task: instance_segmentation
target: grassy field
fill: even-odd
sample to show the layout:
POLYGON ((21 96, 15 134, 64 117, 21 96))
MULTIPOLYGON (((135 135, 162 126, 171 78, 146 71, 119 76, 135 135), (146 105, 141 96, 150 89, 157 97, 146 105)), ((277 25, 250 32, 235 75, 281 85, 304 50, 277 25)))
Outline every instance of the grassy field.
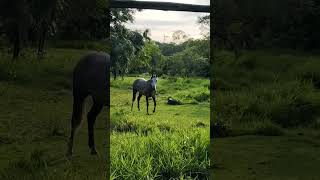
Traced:
POLYGON ((290 51, 257 51, 245 52, 241 59, 235 60, 229 52, 218 51, 213 72, 213 118, 211 123, 212 133, 216 138, 212 139, 211 150, 213 154, 213 179, 263 179, 267 180, 276 179, 318 179, 320 174, 317 168, 320 163, 319 153, 320 147, 319 134, 320 122, 320 56, 290 51))
MULTIPOLYGON (((152 115, 147 115, 146 110, 146 102, 145 97, 141 98, 140 105, 141 111, 138 111, 137 102, 135 102, 133 111, 131 113, 132 83, 138 77, 125 77, 124 81, 120 79, 111 81, 111 167, 112 179, 168 179, 172 178, 181 179, 206 179, 208 174, 209 161, 208 150, 210 141, 209 138, 209 116, 210 112, 209 105, 209 80, 197 78, 159 78, 157 86, 157 108, 155 114, 152 113, 153 107, 153 103, 151 98, 149 104, 149 112, 152 115), (167 105, 166 103, 169 96, 182 101, 184 105, 167 105)), ((140 75, 146 79, 151 77, 140 75)))
MULTIPOLYGON (((319 56, 294 52, 257 51, 247 52, 238 60, 234 60, 230 53, 222 51, 217 54, 213 75, 213 107, 211 127, 218 137, 212 140, 210 152, 214 155, 210 163, 213 168, 213 178, 220 179, 317 179, 320 175, 317 168, 320 163, 320 132, 320 65, 319 56), (220 121, 220 131, 216 131, 214 123, 220 121)), ((0 54, 0 179, 101 179, 106 176, 105 148, 103 144, 106 138, 104 133, 106 112, 104 110, 98 117, 95 129, 96 142, 100 157, 90 156, 87 144, 87 124, 85 119, 77 134, 75 141, 75 157, 70 161, 64 157, 67 139, 69 135, 72 101, 71 85, 72 69, 80 57, 88 51, 84 50, 64 49, 49 49, 45 59, 39 60, 29 50, 17 62, 12 62, 8 54, 1 50, 0 54)), ((158 104, 156 113, 152 114, 153 103, 150 99, 150 115, 146 115, 146 107, 145 98, 140 99, 141 111, 138 111, 135 103, 133 112, 130 111, 132 94, 130 87, 135 77, 125 77, 124 81, 119 78, 111 83, 111 131, 111 171, 113 179, 138 179, 142 177, 165 179, 172 177, 183 179, 194 178, 203 179, 208 173, 209 162, 208 158, 209 132, 209 80, 196 78, 160 78, 158 82, 158 104), (166 105, 166 101, 169 96, 181 100, 185 105, 175 106, 166 105)), ((87 112, 91 103, 88 98, 87 112)))
MULTIPOLYGON (((73 159, 69 160, 65 158, 66 148, 66 144, 70 130, 70 123, 72 107, 72 71, 75 64, 83 54, 88 52, 85 50, 61 49, 49 49, 45 59, 40 60, 36 58, 31 50, 26 51, 23 56, 14 63, 6 52, 0 52, 0 159, 0 179, 92 179, 103 179, 106 175, 106 149, 103 145, 105 138, 105 128, 106 112, 104 111, 100 114, 96 122, 95 134, 97 149, 100 153, 100 157, 90 155, 87 143, 87 127, 86 119, 84 119, 75 139, 75 155, 73 159)), ((86 112, 90 107, 90 98, 86 106, 86 112)))
MULTIPOLYGON (((75 155, 71 160, 65 159, 66 145, 70 130, 70 122, 72 107, 72 71, 75 64, 83 54, 89 52, 85 50, 63 49, 49 49, 45 59, 37 59, 31 50, 26 50, 20 59, 13 62, 8 54, 2 51, 0 55, 0 154, 0 179, 103 179, 106 175, 106 149, 104 145, 106 139, 104 130, 107 113, 103 111, 99 116, 95 127, 95 134, 97 149, 100 153, 99 157, 90 155, 87 143, 87 124, 84 118, 75 140, 75 155)), ((209 100, 208 80, 192 78, 188 79, 178 78, 160 79, 158 86, 159 90, 157 112, 149 116, 146 115, 145 98, 141 99, 141 111, 138 113, 136 103, 134 111, 130 112, 131 99, 132 91, 128 89, 134 78, 126 76, 125 80, 112 81, 111 95, 112 99, 112 134, 111 139, 112 155, 112 179, 130 179, 149 178, 165 179, 169 177, 184 178, 204 178, 207 174, 207 169, 209 165, 208 151, 209 143, 209 100), (168 95, 179 99, 186 104, 178 106, 169 106, 164 103, 168 95)), ((92 102, 88 98, 86 108, 87 112, 92 102)), ((153 106, 150 100, 150 113, 153 106)))

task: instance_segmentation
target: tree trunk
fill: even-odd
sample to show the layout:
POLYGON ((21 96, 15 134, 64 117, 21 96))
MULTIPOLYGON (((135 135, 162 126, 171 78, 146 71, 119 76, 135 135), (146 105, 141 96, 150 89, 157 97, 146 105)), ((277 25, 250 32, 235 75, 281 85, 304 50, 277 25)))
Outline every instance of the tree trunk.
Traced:
POLYGON ((116 68, 114 68, 113 71, 114 80, 116 80, 117 77, 116 68))
POLYGON ((20 30, 19 26, 16 30, 16 34, 15 32, 16 35, 14 39, 13 54, 13 59, 14 59, 18 58, 21 50, 21 38, 20 34, 20 30))
POLYGON ((39 34, 38 49, 38 53, 37 53, 39 58, 42 58, 44 54, 44 48, 45 42, 47 31, 47 26, 45 22, 43 22, 41 26, 40 35, 39 34))
POLYGON ((106 22, 109 26, 107 28, 107 37, 109 41, 110 39, 110 21, 111 15, 110 8, 108 8, 107 12, 108 16, 107 17, 107 22, 106 22))

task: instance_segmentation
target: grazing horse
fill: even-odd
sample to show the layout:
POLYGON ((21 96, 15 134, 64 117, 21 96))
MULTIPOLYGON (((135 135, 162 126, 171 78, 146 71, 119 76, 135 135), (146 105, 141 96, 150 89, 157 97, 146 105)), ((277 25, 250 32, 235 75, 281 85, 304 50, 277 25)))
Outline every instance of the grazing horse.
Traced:
POLYGON ((142 95, 146 96, 147 112, 148 116, 149 115, 148 110, 149 103, 148 101, 149 97, 152 97, 154 104, 154 108, 153 113, 155 112, 156 108, 156 89, 157 77, 154 75, 153 74, 150 80, 148 80, 148 81, 142 78, 135 80, 133 84, 133 94, 131 110, 132 111, 134 102, 136 97, 136 93, 139 92, 138 99, 137 97, 138 104, 138 108, 140 112, 140 107, 139 105, 140 99, 142 95))
POLYGON ((93 101, 93 105, 87 115, 88 127, 88 143, 90 150, 91 154, 98 154, 95 148, 94 139, 94 124, 97 116, 101 111, 104 105, 110 107, 110 82, 109 78, 110 64, 110 58, 109 54, 104 53, 100 52, 92 52, 82 58, 74 68, 73 77, 73 108, 71 124, 71 134, 69 139, 68 146, 67 156, 71 156, 73 152, 73 142, 76 129, 78 128, 81 122, 82 118, 84 103, 86 97, 91 96, 93 101))

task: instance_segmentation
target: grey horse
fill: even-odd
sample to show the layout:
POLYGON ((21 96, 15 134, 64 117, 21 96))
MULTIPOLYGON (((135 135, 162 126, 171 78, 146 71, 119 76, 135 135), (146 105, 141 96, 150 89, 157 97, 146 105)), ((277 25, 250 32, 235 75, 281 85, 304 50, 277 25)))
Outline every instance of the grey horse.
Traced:
POLYGON ((87 115, 88 127, 88 143, 90 150, 91 154, 97 154, 94 141, 94 126, 97 115, 101 112, 104 105, 110 107, 110 82, 109 78, 110 66, 110 58, 109 54, 104 53, 100 52, 92 52, 82 58, 75 67, 73 74, 73 110, 71 124, 71 134, 69 139, 68 146, 67 156, 71 156, 73 152, 73 142, 76 129, 78 128, 81 122, 82 118, 84 103, 86 97, 91 96, 93 100, 93 104, 90 110, 87 115))
POLYGON ((154 108, 153 113, 155 112, 156 108, 156 89, 157 77, 154 75, 153 74, 149 81, 142 78, 135 80, 133 84, 133 93, 131 110, 132 112, 134 101, 135 101, 137 92, 139 93, 137 100, 138 102, 138 108, 140 112, 140 107, 139 105, 140 99, 142 96, 142 95, 146 96, 147 114, 149 115, 148 109, 149 103, 148 101, 149 97, 152 97, 154 104, 154 108))

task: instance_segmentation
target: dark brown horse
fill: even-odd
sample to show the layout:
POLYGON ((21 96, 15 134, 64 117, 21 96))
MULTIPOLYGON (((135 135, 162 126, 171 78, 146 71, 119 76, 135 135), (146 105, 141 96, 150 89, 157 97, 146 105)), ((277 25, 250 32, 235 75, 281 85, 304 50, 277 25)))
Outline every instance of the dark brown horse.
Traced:
POLYGON ((93 104, 90 110, 87 115, 88 127, 88 143, 90 150, 91 154, 97 154, 94 141, 94 126, 97 115, 101 112, 103 106, 110 106, 110 82, 109 78, 110 66, 110 58, 109 54, 104 53, 100 52, 93 52, 83 57, 78 63, 74 69, 73 76, 73 110, 71 124, 71 133, 70 138, 68 144, 68 148, 67 155, 71 156, 73 152, 73 142, 76 129, 78 128, 81 122, 82 118, 84 103, 86 97, 91 96, 93 100, 93 104))

